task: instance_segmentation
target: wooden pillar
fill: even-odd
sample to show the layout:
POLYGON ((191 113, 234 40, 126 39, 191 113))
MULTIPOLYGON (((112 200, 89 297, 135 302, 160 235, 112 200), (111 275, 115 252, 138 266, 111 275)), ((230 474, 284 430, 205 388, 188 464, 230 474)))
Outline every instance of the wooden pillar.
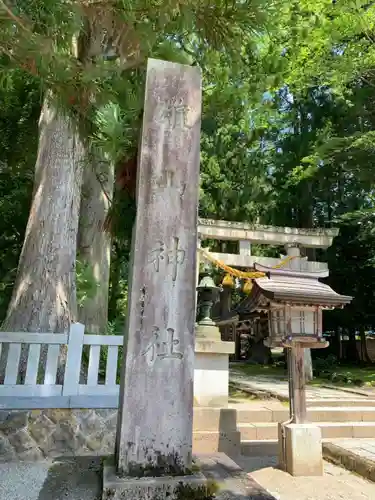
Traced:
MULTIPOLYGON (((301 271, 301 264, 300 249, 298 245, 292 244, 287 244, 285 247, 287 251, 287 255, 294 258, 289 262, 289 267, 294 270, 301 271)), ((311 353, 310 349, 307 348, 303 350, 305 369, 304 367, 305 375, 305 379, 309 381, 313 379, 312 360, 311 353)))
POLYGON ((289 375, 291 378, 290 390, 291 389, 290 399, 293 416, 293 423, 302 424, 306 422, 306 399, 305 380, 304 357, 304 350, 298 342, 293 347, 289 349, 289 353, 288 360, 290 364, 289 375))

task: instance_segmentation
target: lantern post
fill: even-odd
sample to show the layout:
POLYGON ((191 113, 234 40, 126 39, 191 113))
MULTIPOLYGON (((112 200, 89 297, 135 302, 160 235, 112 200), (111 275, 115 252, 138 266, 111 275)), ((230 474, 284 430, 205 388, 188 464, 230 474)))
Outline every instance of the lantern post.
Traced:
POLYGON ((269 328, 270 336, 267 343, 271 347, 281 346, 287 349, 288 375, 289 381, 290 403, 290 416, 293 423, 305 423, 307 414, 306 407, 306 389, 304 355, 304 348, 324 348, 328 347, 329 343, 325 341, 322 335, 322 308, 319 306, 314 306, 286 303, 281 305, 276 303, 271 302, 269 306, 269 328))
POLYGON ((282 468, 294 476, 318 476, 323 474, 323 465, 321 443, 321 428, 307 422, 304 349, 326 348, 329 344, 323 339, 322 320, 322 309, 341 308, 352 301, 352 297, 340 295, 318 279, 328 277, 328 272, 307 272, 291 269, 273 269, 255 264, 256 271, 264 272, 265 276, 254 280, 254 286, 246 302, 246 312, 262 311, 268 313, 269 329, 269 336, 264 343, 270 347, 284 347, 287 351, 290 410, 290 420, 279 425, 279 461, 282 468))

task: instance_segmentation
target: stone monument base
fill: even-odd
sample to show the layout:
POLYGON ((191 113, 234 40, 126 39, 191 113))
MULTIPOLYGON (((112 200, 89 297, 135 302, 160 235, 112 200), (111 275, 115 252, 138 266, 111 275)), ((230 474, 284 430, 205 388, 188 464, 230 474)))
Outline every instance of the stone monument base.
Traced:
POLYGON ((103 475, 103 489, 102 500, 188 500, 186 499, 203 500, 209 498, 208 479, 200 472, 196 472, 191 475, 181 476, 147 477, 143 478, 129 477, 119 478, 116 474, 116 469, 113 460, 108 460, 104 462, 103 475))
POLYGON ((279 424, 279 463, 281 468, 293 476, 323 476, 323 470, 322 445, 321 429, 317 426, 313 424, 289 424, 285 425, 279 424), (282 429, 284 429, 285 441, 282 436, 282 429))

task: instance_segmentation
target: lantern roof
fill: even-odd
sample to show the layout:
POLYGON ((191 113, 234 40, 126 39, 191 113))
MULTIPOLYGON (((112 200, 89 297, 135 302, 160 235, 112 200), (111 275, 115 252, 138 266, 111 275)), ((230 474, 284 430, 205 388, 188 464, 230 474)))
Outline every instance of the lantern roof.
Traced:
POLYGON ((254 280, 253 288, 250 294, 237 308, 237 313, 248 313, 262 309, 268 309, 271 305, 285 304, 302 307, 311 306, 320 307, 324 309, 330 309, 343 307, 351 302, 352 297, 338 294, 328 285, 320 282, 319 279, 328 277, 328 271, 312 272, 307 272, 289 269, 277 269, 255 264, 255 270, 265 273, 265 277, 258 278, 254 280))

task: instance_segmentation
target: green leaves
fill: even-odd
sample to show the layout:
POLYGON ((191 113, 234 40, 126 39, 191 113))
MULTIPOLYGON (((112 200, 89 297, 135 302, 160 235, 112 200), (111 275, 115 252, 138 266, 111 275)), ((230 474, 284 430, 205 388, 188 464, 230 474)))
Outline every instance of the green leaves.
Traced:
POLYGON ((77 303, 78 307, 82 307, 87 299, 93 298, 98 293, 98 289, 101 285, 96 281, 92 267, 86 262, 85 262, 77 258, 76 265, 76 276, 77 298, 77 303))

